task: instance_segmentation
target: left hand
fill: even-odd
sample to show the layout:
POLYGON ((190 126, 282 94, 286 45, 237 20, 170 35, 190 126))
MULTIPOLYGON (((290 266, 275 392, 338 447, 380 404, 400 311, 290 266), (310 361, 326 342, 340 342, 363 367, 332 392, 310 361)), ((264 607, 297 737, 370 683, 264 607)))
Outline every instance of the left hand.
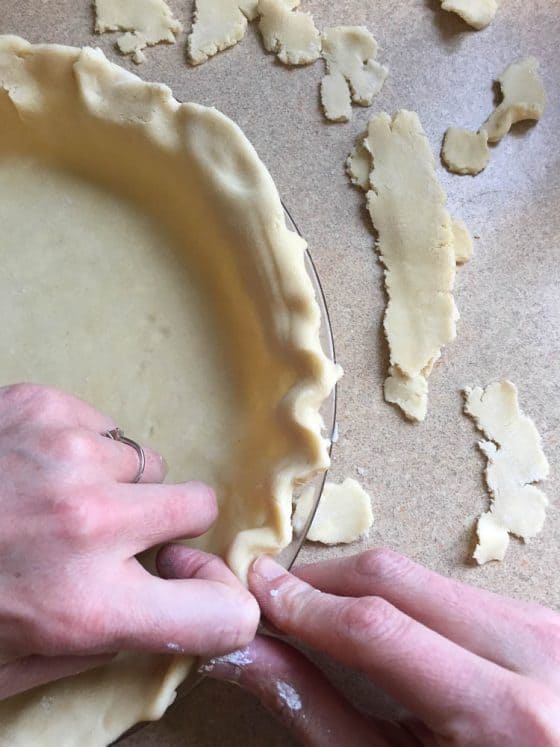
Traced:
POLYGON ((303 745, 326 747, 345 744, 355 747, 412 744, 470 747, 513 745, 552 747, 560 744, 560 614, 538 605, 513 600, 442 577, 396 553, 381 550, 303 567, 290 574, 267 557, 256 560, 248 579, 265 618, 279 631, 368 676, 410 712, 404 728, 384 726, 356 710, 307 659, 290 646, 274 638, 260 637, 235 656, 216 658, 201 668, 211 677, 235 682, 256 695, 292 732, 303 745))

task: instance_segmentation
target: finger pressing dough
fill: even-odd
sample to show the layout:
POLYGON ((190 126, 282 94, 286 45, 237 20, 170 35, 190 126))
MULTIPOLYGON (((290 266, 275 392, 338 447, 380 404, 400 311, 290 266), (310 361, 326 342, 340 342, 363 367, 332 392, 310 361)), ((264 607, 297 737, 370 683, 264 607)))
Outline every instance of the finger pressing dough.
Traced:
POLYGON ((485 28, 493 19, 497 10, 497 5, 496 0, 442 0, 442 9, 448 11, 456 13, 471 26, 478 30, 485 28))
POLYGON ((187 41, 187 56, 190 63, 194 65, 201 64, 220 51, 233 46, 241 40, 245 34, 248 22, 255 19, 257 15, 258 0, 195 0, 193 25, 187 41))
POLYGON ((538 73, 538 63, 535 58, 529 57, 509 65, 499 79, 503 100, 477 133, 460 128, 450 127, 445 134, 442 149, 442 158, 449 171, 460 174, 477 174, 485 168, 491 158, 488 143, 498 142, 508 132, 514 123, 525 120, 539 120, 544 110, 545 100, 544 88, 538 73))
MULTIPOLYGON (((446 196, 436 177, 434 158, 417 115, 413 112, 401 111, 391 117, 384 113, 371 119, 366 137, 346 162, 349 173, 357 185, 364 187, 366 154, 372 158, 367 203, 373 225, 378 233, 378 250, 385 267, 385 283, 389 299, 384 321, 384 327, 389 345, 391 366, 384 387, 386 401, 399 405, 408 419, 423 421, 427 412, 428 387, 427 378, 444 345, 455 338, 455 323, 458 315, 452 295, 456 260, 454 226, 445 205, 446 196)), ((466 241, 456 226, 457 240, 466 241)))
POLYGON ((145 55, 142 50, 146 47, 162 42, 174 42, 178 33, 182 30, 182 25, 174 18, 170 9, 164 0, 95 0, 96 20, 95 28, 98 33, 103 33, 109 31, 123 31, 127 32, 117 40, 117 46, 123 54, 132 55, 132 59, 138 64, 146 60, 145 55))
MULTIPOLYGON (((356 480, 347 477, 341 485, 329 482, 325 483, 318 507, 307 535, 308 540, 329 545, 354 542, 370 530, 374 520, 371 505, 371 499, 356 480)), ((315 490, 312 486, 304 490, 297 502, 293 520, 293 525, 296 532, 301 532, 312 510, 315 496, 315 490)))
POLYGON ((488 137, 486 131, 482 129, 478 132, 474 132, 461 128, 451 127, 445 132, 442 149, 442 159, 449 171, 463 175, 475 175, 481 172, 487 165, 490 159, 490 150, 488 146, 488 137))
POLYGON ((376 61, 378 44, 366 27, 342 26, 326 29, 322 35, 322 55, 325 60, 327 72, 321 83, 321 98, 325 115, 330 121, 345 122, 351 118, 351 102, 364 106, 369 106, 375 96, 381 89, 388 72, 387 68, 376 61))
POLYGON ((275 53, 280 61, 287 65, 303 65, 312 63, 319 58, 321 50, 321 39, 312 17, 309 13, 294 12, 294 8, 299 6, 301 0, 260 0, 258 7, 258 13, 260 17, 259 30, 262 36, 264 46, 267 51, 275 53))
POLYGON ((477 528, 478 543, 473 556, 479 564, 492 560, 502 560, 506 553, 510 533, 527 540, 541 532, 545 518, 545 511, 548 501, 545 494, 532 484, 546 478, 549 472, 549 465, 542 449, 540 436, 532 420, 519 410, 517 388, 509 380, 489 384, 484 390, 480 387, 465 387, 465 412, 475 419, 477 427, 490 439, 479 442, 479 447, 487 458, 486 481, 493 500, 490 510, 480 517, 477 528))
MULTIPOLYGON (((278 552, 290 542, 293 488, 328 466, 328 441, 321 436, 320 405, 332 390, 339 371, 324 355, 319 340, 320 314, 305 267, 305 241, 286 227, 281 201, 271 177, 240 129, 216 109, 176 101, 166 86, 146 82, 108 61, 100 50, 29 44, 18 37, 0 37, 0 301, 1 385, 29 380, 63 388, 110 414, 129 435, 166 455, 172 481, 205 480, 215 487, 220 515, 211 530, 195 541, 199 548, 222 555, 242 580, 256 555, 278 552)), ((105 747, 136 722, 161 718, 191 665, 184 656, 122 654, 107 665, 0 702, 0 747, 105 747)), ((94 605, 122 604, 130 590, 125 587, 107 590, 107 600, 91 600, 94 605)), ((170 640, 164 649, 176 652, 177 644, 170 640)))

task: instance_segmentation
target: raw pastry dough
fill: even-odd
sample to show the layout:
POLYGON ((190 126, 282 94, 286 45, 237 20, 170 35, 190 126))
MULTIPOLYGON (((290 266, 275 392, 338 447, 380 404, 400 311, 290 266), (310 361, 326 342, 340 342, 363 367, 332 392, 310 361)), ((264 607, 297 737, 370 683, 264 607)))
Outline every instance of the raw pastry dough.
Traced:
POLYGON ((478 427, 490 440, 479 442, 479 447, 488 459, 486 470, 486 481, 493 499, 490 511, 480 517, 477 528, 479 542, 473 557, 481 564, 491 560, 503 560, 509 542, 508 531, 526 540, 541 532, 545 518, 545 511, 548 501, 544 493, 532 484, 546 478, 549 471, 549 465, 542 449, 540 436, 532 420, 520 411, 516 387, 508 380, 489 384, 484 390, 480 387, 465 387, 465 412, 473 417, 478 427))
MULTIPOLYGON (((348 543, 356 541, 370 529, 374 521, 370 497, 363 489, 357 481, 348 477, 341 485, 329 482, 325 484, 319 504, 307 536, 307 540, 328 544, 348 543)), ((315 490, 311 487, 304 491, 297 502, 293 520, 294 529, 298 531, 303 527, 312 510, 315 490)))
POLYGON ((401 111, 391 117, 384 113, 370 120, 367 136, 347 160, 347 167, 355 183, 364 188, 366 153, 373 157, 373 169, 369 176, 368 207, 373 224, 379 235, 378 246, 381 259, 386 268, 385 283, 389 297, 384 324, 390 351, 391 364, 384 388, 386 401, 399 405, 408 419, 423 421, 427 412, 427 379, 443 345, 455 338, 455 323, 458 317, 452 294, 455 272, 454 226, 445 206, 446 196, 436 177, 434 158, 417 115, 413 112, 401 111))
POLYGON ((259 28, 265 49, 270 52, 276 53, 279 60, 287 65, 303 65, 311 63, 319 58, 321 50, 321 39, 312 17, 309 13, 294 12, 294 8, 299 6, 301 0, 260 0, 258 7, 258 13, 260 17, 259 28))
POLYGON ((509 65, 498 79, 504 99, 481 127, 488 133, 488 141, 492 143, 497 142, 508 132, 513 124, 525 120, 539 120, 544 110, 545 100, 545 94, 543 85, 538 73, 538 61, 532 57, 527 57, 509 65))
MULTIPOLYGON (((364 142, 365 134, 357 139, 355 146, 346 161, 346 169, 352 183, 359 188, 367 192, 370 185, 370 173, 373 168, 373 159, 364 142)), ((452 218, 452 227, 453 241, 456 263, 463 264, 472 257, 473 245, 469 231, 463 220, 459 218, 452 218)))
POLYGON ((451 172, 463 175, 475 175, 481 172, 487 165, 490 159, 490 150, 488 146, 488 137, 486 131, 473 132, 462 128, 451 127, 445 132, 442 149, 442 161, 451 172))
POLYGON ((201 64, 220 51, 233 46, 241 40, 245 34, 248 22, 255 19, 257 15, 258 0, 195 0, 194 20, 187 44, 187 56, 190 63, 194 65, 201 64))
POLYGON ((485 28, 493 19, 497 10, 497 5, 496 0, 442 0, 442 9, 455 13, 465 20, 468 24, 478 30, 485 28))
POLYGON ((117 40, 117 45, 122 53, 132 55, 132 59, 138 64, 146 60, 143 50, 146 46, 152 46, 160 42, 174 42, 178 33, 182 30, 182 26, 173 16, 171 11, 164 0, 95 0, 96 20, 95 30, 99 33, 110 31, 123 31, 127 32, 117 40))
POLYGON ((456 263, 460 265, 471 259, 473 252, 473 244, 471 235, 466 225, 462 219, 458 218, 453 218, 452 223, 453 243, 456 263))
POLYGON ((375 96, 381 89, 389 70, 375 60, 378 49, 377 42, 366 27, 342 26, 326 29, 322 36, 322 55, 326 63, 327 72, 321 83, 321 98, 326 118, 338 122, 348 121, 351 117, 351 102, 368 107, 375 96))
POLYGON ((498 79, 500 83, 503 96, 503 100, 477 133, 463 129, 451 127, 445 133, 442 149, 442 159, 450 171, 460 174, 477 174, 485 168, 491 158, 487 142, 495 143, 508 133, 513 123, 525 120, 539 120, 544 110, 545 100, 544 88, 538 73, 538 61, 534 58, 528 57, 511 64, 498 79))
MULTIPOLYGON (((305 242, 285 226, 283 209, 272 179, 240 129, 215 109, 176 102, 167 86, 145 82, 107 60, 100 50, 29 44, 18 37, 0 37, 0 219, 3 230, 0 283, 1 340, 3 382, 26 379, 62 386, 112 414, 132 437, 159 448, 172 462, 176 478, 203 478, 215 485, 220 503, 220 520, 197 544, 224 556, 242 579, 256 554, 277 552, 291 540, 292 487, 328 466, 327 441, 322 438, 319 408, 338 377, 338 369, 325 358, 319 342, 320 314, 304 264, 305 242)), ((188 671, 189 661, 183 657, 123 655, 105 667, 0 702, 0 747, 102 747, 138 721, 159 718, 174 698, 175 689, 188 671)))

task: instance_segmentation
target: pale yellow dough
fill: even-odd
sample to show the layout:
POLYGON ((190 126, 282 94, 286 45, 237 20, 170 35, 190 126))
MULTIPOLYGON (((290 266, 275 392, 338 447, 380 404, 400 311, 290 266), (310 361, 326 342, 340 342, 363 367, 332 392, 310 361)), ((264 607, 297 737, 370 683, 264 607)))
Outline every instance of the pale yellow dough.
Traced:
POLYGON ((321 83, 321 100, 326 118, 332 121, 345 122, 351 118, 352 102, 364 106, 369 106, 372 102, 373 98, 381 89, 389 70, 375 60, 378 49, 377 42, 367 28, 356 26, 340 26, 326 29, 322 35, 322 55, 325 61, 327 72, 321 83))
POLYGON ((538 63, 535 58, 529 57, 510 64, 499 78, 503 99, 477 133, 460 128, 450 127, 445 134, 442 149, 442 158, 449 171, 460 174, 477 174, 486 167, 490 159, 490 150, 487 143, 496 143, 505 135, 516 122, 527 120, 539 120, 544 110, 545 102, 544 87, 538 73, 538 63))
POLYGON ((466 225, 462 219, 453 217, 452 222, 453 246, 454 246, 455 260, 458 265, 464 264, 472 258, 473 250, 473 244, 471 235, 466 225))
POLYGON ((319 58, 321 50, 321 39, 312 17, 309 13, 293 12, 299 5, 301 0, 260 0, 257 11, 260 17, 259 28, 265 49, 276 54, 279 60, 286 65, 304 65, 312 63, 319 58))
POLYGON ((485 389, 465 387, 465 412, 474 418, 479 430, 485 434, 489 440, 479 442, 479 447, 487 458, 486 481, 493 500, 490 511, 480 517, 477 529, 479 541, 473 556, 481 564, 491 560, 502 560, 507 549, 510 533, 527 540, 541 532, 545 519, 545 511, 548 501, 545 494, 533 484, 546 478, 549 472, 549 465, 543 451, 539 434, 532 420, 519 410, 517 388, 507 380, 490 384, 485 389))
MULTIPOLYGON (((329 482, 325 484, 319 504, 307 536, 308 540, 330 545, 342 543, 350 543, 356 541, 368 532, 374 521, 370 497, 363 489, 357 481, 351 478, 346 478, 343 483, 337 484, 329 482)), ((303 527, 312 509, 316 491, 311 487, 303 491, 297 503, 293 519, 294 530, 298 531, 303 527)))
POLYGON ((463 175, 475 175, 481 172, 488 165, 490 158, 490 150, 488 146, 488 137, 486 131, 473 132, 462 128, 451 127, 445 132, 442 150, 442 159, 446 166, 451 172, 463 175))
POLYGON ((128 32, 117 40, 117 45, 123 54, 131 54, 135 63, 141 63, 146 59, 142 49, 148 46, 152 46, 161 42, 174 42, 178 33, 182 30, 182 25, 176 20, 167 4, 162 0, 95 0, 96 20, 95 30, 99 33, 110 31, 124 31, 128 32))
POLYGON ((194 65, 201 64, 217 53, 235 45, 244 37, 248 22, 255 19, 257 15, 258 0, 195 0, 194 18, 192 28, 188 38, 187 49, 187 54, 189 62, 194 65))
POLYGON ((496 0, 442 0, 442 9, 448 11, 453 12, 460 16, 467 23, 478 30, 485 28, 494 19, 497 9, 497 5, 496 0))
MULTIPOLYGON (((193 104, 179 104, 166 86, 146 82, 108 62, 100 50, 29 44, 18 37, 0 37, 0 222, 2 229, 0 288, 2 384, 26 380, 63 387, 112 415, 130 436, 161 451, 170 462, 172 479, 200 478, 215 485, 221 512, 214 529, 197 542, 201 547, 223 555, 242 580, 255 555, 278 552, 291 540, 292 489, 328 466, 327 442, 321 435, 320 405, 333 388, 339 370, 324 357, 319 340, 320 314, 304 264, 305 242, 285 226, 283 209, 271 177, 240 129, 218 111, 193 104)), ((0 747, 103 747, 138 721, 159 718, 174 698, 175 689, 188 672, 189 659, 181 657, 124 655, 100 669, 52 684, 0 703, 0 747)))
POLYGON ((385 283, 389 299, 384 321, 384 326, 390 350, 390 370, 384 386, 385 400, 399 406, 408 419, 422 421, 427 415, 428 391, 427 379, 445 344, 453 340, 456 334, 455 325, 458 315, 452 295, 456 261, 468 253, 464 223, 453 222, 445 206, 446 196, 437 179, 434 158, 418 117, 414 112, 399 111, 392 118, 383 112, 370 120, 367 134, 347 160, 347 168, 354 183, 364 189, 368 185, 367 202, 373 225, 378 233, 378 250, 385 267, 385 283), (371 171, 366 181, 367 154, 369 154, 371 171), (455 240, 459 245, 456 259, 455 240))
POLYGON ((498 142, 504 135, 508 133, 512 125, 520 121, 529 120, 539 120, 544 110, 545 102, 545 94, 544 87, 538 73, 538 61, 532 57, 527 57, 509 65, 498 79, 503 97, 502 101, 483 125, 481 129, 485 130, 491 143, 498 142))

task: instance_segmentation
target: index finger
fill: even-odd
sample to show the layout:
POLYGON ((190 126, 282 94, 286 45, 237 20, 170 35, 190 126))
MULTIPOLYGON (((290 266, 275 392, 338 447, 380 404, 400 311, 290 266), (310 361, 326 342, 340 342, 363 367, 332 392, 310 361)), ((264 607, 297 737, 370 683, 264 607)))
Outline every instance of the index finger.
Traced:
POLYGON ((339 662, 366 673, 380 686, 436 730, 455 733, 454 725, 465 722, 465 714, 481 716, 470 721, 488 725, 488 693, 494 693, 506 699, 521 678, 467 651, 404 614, 380 597, 345 598, 323 593, 288 573, 269 558, 263 557, 255 562, 249 576, 249 585, 265 616, 281 631, 327 653, 339 662))

